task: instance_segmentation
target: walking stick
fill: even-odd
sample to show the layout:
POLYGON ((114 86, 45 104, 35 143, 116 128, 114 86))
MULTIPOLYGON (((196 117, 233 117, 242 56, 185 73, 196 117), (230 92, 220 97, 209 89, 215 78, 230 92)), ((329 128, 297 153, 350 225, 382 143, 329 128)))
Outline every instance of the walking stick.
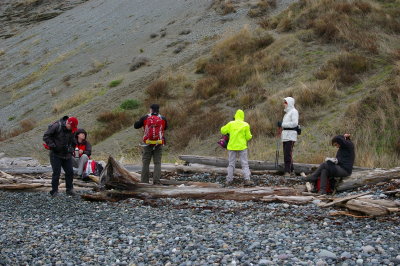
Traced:
POLYGON ((276 144, 276 152, 275 165, 275 169, 278 170, 279 164, 279 152, 280 146, 279 148, 280 144, 280 138, 279 138, 281 134, 281 128, 278 127, 277 131, 276 144))

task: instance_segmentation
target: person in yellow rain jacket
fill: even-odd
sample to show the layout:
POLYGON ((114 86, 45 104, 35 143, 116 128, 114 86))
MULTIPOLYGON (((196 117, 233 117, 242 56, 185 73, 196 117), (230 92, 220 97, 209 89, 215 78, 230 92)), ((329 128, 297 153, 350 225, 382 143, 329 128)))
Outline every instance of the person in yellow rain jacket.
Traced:
POLYGON ((231 185, 233 180, 233 175, 235 167, 236 157, 238 154, 240 159, 242 168, 244 175, 245 181, 245 185, 254 185, 250 178, 250 173, 248 161, 247 142, 252 139, 252 135, 250 129, 250 125, 244 121, 244 114, 243 110, 239 109, 236 112, 234 121, 231 121, 221 128, 221 134, 228 135, 229 133, 229 141, 227 146, 228 154, 228 158, 229 164, 227 170, 228 173, 226 183, 227 185, 231 185))

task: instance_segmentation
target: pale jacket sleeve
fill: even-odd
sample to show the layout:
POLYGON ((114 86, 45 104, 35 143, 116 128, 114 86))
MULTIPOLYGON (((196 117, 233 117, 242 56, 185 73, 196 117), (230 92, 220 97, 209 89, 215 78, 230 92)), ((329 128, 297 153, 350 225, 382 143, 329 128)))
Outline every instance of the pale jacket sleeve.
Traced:
POLYGON ((283 121, 282 123, 282 127, 285 128, 293 128, 297 126, 298 126, 299 114, 297 110, 296 109, 292 111, 288 120, 290 121, 283 121))
POLYGON ((252 139, 252 135, 251 133, 250 126, 249 124, 246 128, 245 135, 246 141, 248 141, 252 139))
POLYGON ((220 131, 221 131, 221 134, 225 135, 229 133, 230 131, 230 122, 228 123, 224 126, 222 127, 220 131))

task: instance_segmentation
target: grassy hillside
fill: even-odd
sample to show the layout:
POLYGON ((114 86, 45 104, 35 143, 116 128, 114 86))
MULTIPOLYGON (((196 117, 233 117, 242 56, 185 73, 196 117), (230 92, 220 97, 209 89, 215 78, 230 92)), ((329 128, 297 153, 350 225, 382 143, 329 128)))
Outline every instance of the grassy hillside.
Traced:
MULTIPOLYGON (((27 120, 17 122, 14 129, 3 133, 2 137, 9 146, 23 138, 30 139, 35 134, 40 134, 45 125, 64 113, 72 113, 82 117, 100 158, 111 150, 117 156, 133 161, 140 161, 140 152, 135 143, 139 142, 141 132, 132 129, 132 122, 146 112, 150 103, 158 102, 161 106, 161 113, 168 118, 170 126, 164 161, 174 161, 181 153, 226 156, 226 152, 216 146, 220 127, 229 121, 238 108, 244 109, 246 115, 245 120, 250 123, 254 137, 249 146, 250 159, 274 160, 277 141, 275 123, 283 117, 283 97, 290 96, 295 97, 303 132, 296 144, 294 157, 297 162, 319 163, 325 157, 334 155, 335 151, 329 144, 333 135, 347 132, 352 134, 357 150, 357 165, 373 167, 389 167, 398 165, 400 147, 398 134, 400 127, 399 117, 400 73, 400 2, 396 0, 300 0, 271 18, 271 12, 281 3, 271 0, 260 0, 250 5, 216 0, 207 12, 216 12, 224 18, 245 12, 247 19, 241 19, 241 29, 234 32, 225 30, 226 34, 207 35, 192 43, 183 41, 175 36, 185 36, 189 31, 182 31, 174 21, 168 23, 168 36, 173 33, 167 48, 159 49, 163 31, 145 38, 140 49, 135 46, 135 53, 141 54, 152 45, 156 51, 149 65, 147 58, 136 57, 136 66, 145 65, 140 70, 129 73, 121 71, 127 63, 122 59, 125 55, 112 59, 96 57, 91 60, 91 65, 77 72, 59 77, 61 83, 48 92, 50 98, 55 99, 47 109, 50 113, 39 121, 27 120), (182 58, 161 71, 155 68, 162 59, 166 62, 178 57, 182 58), (194 52, 185 57, 180 57, 182 48, 194 52)), ((30 83, 37 80, 54 65, 77 53, 79 49, 88 49, 84 44, 57 57, 20 82, 30 83)), ((9 94, 17 101, 36 89, 17 83, 8 87, 9 94)), ((12 123, 16 117, 8 116, 8 122, 12 123)))
POLYGON ((295 152, 296 161, 319 163, 326 156, 332 156, 335 150, 329 146, 329 141, 333 135, 348 132, 352 134, 357 148, 357 164, 365 166, 388 167, 397 165, 399 148, 397 143, 399 130, 400 54, 400 3, 396 1, 341 1, 327 0, 317 1, 305 0, 291 5, 288 9, 273 18, 261 16, 258 20, 259 28, 245 27, 235 34, 224 38, 216 44, 209 55, 198 59, 194 67, 183 73, 170 73, 147 87, 147 102, 158 102, 164 106, 163 111, 171 121, 171 145, 186 152, 210 154, 214 151, 209 144, 216 140, 219 128, 231 118, 236 108, 244 109, 255 138, 250 145, 250 157, 254 159, 273 159, 275 147, 275 123, 283 117, 282 100, 285 96, 295 97, 300 114, 300 122, 304 127, 304 132, 296 145, 295 152), (194 82, 189 82, 195 72, 194 82))

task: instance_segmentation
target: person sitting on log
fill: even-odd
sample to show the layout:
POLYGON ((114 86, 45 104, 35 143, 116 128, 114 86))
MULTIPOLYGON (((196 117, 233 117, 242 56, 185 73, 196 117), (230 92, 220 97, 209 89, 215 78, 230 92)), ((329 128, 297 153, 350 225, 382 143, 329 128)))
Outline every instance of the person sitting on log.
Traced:
POLYGON ((87 132, 83 129, 78 129, 75 133, 75 137, 76 143, 74 156, 72 160, 73 166, 75 168, 77 168, 77 172, 76 172, 79 178, 85 179, 88 177, 84 176, 83 177, 84 173, 83 170, 91 155, 92 149, 92 147, 90 143, 87 139, 87 132))
POLYGON ((341 177, 341 178, 349 176, 352 174, 353 166, 355 159, 355 152, 354 145, 350 139, 350 134, 334 136, 331 142, 338 150, 335 158, 326 158, 324 163, 319 166, 316 171, 309 176, 301 179, 304 181, 313 182, 315 185, 319 179, 320 187, 318 193, 321 194, 327 194, 328 181, 331 185, 335 182, 334 178, 337 177, 341 177))
POLYGON ((227 170, 228 174, 227 176, 226 185, 231 185, 233 181, 233 175, 235 167, 236 161, 236 156, 239 155, 240 160, 244 175, 245 181, 245 185, 254 185, 250 178, 251 173, 249 169, 248 158, 247 142, 252 139, 252 135, 250 129, 250 125, 244 121, 244 113, 242 109, 238 109, 234 117, 235 121, 231 121, 221 128, 221 134, 225 135, 229 134, 229 141, 227 146, 228 154, 228 160, 229 162, 227 170))

